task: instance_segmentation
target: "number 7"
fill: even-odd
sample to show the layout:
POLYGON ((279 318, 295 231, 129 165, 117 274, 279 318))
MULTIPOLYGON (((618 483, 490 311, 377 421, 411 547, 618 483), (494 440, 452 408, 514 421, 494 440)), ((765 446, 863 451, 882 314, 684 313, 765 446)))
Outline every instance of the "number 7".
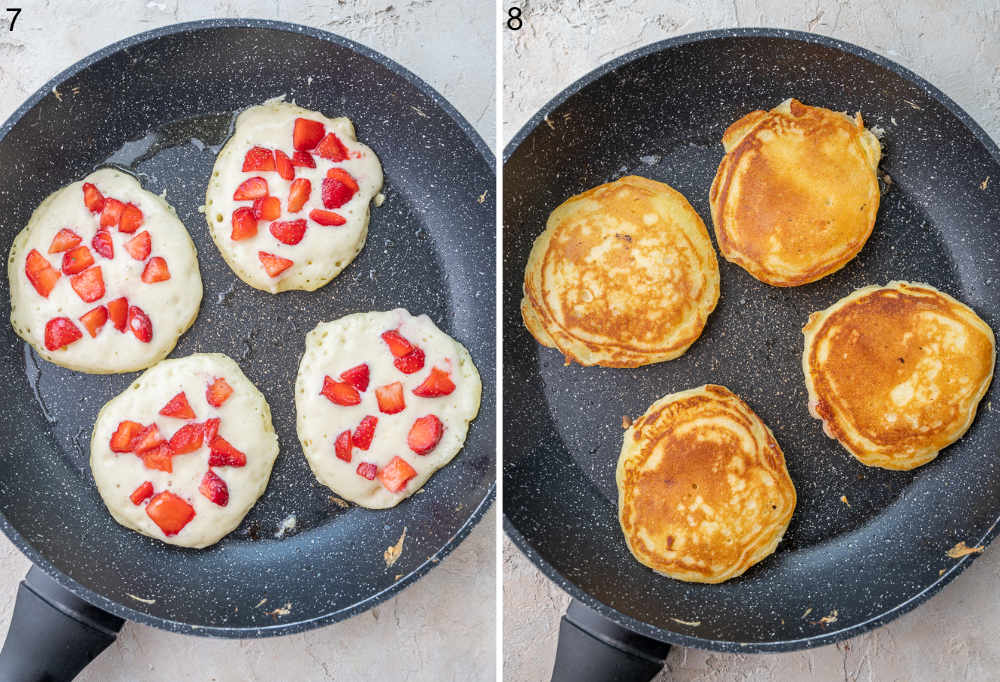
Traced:
POLYGON ((15 23, 21 11, 21 8, 6 8, 6 12, 12 12, 13 16, 10 21, 9 31, 13 31, 15 23))

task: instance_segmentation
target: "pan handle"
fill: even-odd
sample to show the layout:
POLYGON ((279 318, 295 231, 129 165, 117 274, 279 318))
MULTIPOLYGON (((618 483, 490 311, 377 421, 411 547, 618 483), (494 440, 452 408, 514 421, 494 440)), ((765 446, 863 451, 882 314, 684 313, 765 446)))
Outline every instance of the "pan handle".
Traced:
POLYGON ((69 591, 36 566, 32 566, 19 586, 11 623, 0 656, 0 680, 7 682, 68 682, 115 640, 124 620, 84 601, 69 591))
POLYGON ((573 599, 561 621, 556 659, 551 682, 649 682, 662 670, 671 645, 639 634, 615 623, 578 601, 573 599))

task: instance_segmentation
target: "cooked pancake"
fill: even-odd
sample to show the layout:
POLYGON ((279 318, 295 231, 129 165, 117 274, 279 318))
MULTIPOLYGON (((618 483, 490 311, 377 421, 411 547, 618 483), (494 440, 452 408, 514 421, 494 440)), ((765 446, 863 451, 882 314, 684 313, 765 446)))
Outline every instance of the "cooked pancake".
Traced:
POLYGON ((629 549, 639 562, 668 577, 689 582, 718 583, 736 577, 773 552, 788 526, 796 504, 796 492, 786 468, 783 454, 770 430, 743 400, 724 387, 711 384, 659 398, 626 432, 617 469, 620 523, 629 549))
POLYGON ((795 286, 812 282, 838 270, 857 255, 872 232, 880 198, 876 172, 882 151, 878 139, 865 128, 860 112, 853 118, 824 108, 807 106, 791 98, 769 111, 753 111, 732 124, 722 136, 726 154, 719 166, 710 194, 711 212, 718 244, 723 257, 740 266, 756 278, 774 286, 795 286))
POLYGON ((673 359, 683 354, 699 336, 719 297, 719 272, 714 250, 703 222, 684 197, 666 184, 635 176, 627 176, 572 197, 553 211, 542 234, 536 239, 526 267, 521 311, 526 327, 541 344, 559 349, 570 364, 634 367, 673 359))
POLYGON ((838 441, 863 464, 890 469, 909 470, 933 460, 940 450, 962 437, 974 419, 978 405, 992 380, 995 358, 995 341, 992 329, 967 306, 929 285, 896 281, 881 287, 871 286, 858 289, 826 309, 812 314, 803 329, 805 343, 802 361, 811 414, 822 421, 825 433, 838 441))

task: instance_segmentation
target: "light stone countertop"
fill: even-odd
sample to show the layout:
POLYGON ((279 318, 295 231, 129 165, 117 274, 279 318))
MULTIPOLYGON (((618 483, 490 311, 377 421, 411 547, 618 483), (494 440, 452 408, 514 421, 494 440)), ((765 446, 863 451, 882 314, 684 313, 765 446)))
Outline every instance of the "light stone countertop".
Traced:
MULTIPOLYGON (((993 2, 952 3, 930 0, 901 3, 875 3, 853 0, 792 3, 781 0, 709 0, 685 2, 674 0, 522 0, 524 28, 516 32, 503 30, 503 137, 507 142, 536 111, 568 85, 601 64, 641 46, 673 36, 709 29, 742 26, 772 26, 824 34, 868 48, 916 72, 949 95, 996 139, 1000 141, 1000 4, 993 2)), ((902 681, 907 680, 1000 680, 1000 641, 994 636, 1000 626, 1000 549, 992 548, 930 601, 882 628, 839 644, 788 654, 738 655, 674 648, 659 680, 713 682, 728 680, 902 681)), ((504 638, 504 679, 519 682, 549 680, 554 659, 560 618, 570 598, 540 573, 505 537, 503 554, 504 638)))
MULTIPOLYGON (((117 641, 77 678, 82 682, 150 681, 203 681, 226 682, 289 680, 415 680, 464 682, 495 679, 495 551, 496 513, 495 506, 440 565, 395 597, 352 619, 301 634, 260 640, 222 640, 181 635, 127 622, 117 641)), ((134 34, 168 24, 207 18, 241 16, 294 22, 334 32, 377 50, 418 75, 452 103, 495 151, 495 56, 494 7, 478 0, 331 0, 327 2, 304 0, 185 2, 177 0, 18 3, 24 8, 12 32, 7 32, 7 14, 3 15, 0 37, 0 120, 5 120, 26 98, 57 73, 100 48, 134 34), (433 29, 433 41, 420 37, 433 29)), ((6 633, 18 584, 30 563, 4 536, 0 535, 0 632, 6 633)))

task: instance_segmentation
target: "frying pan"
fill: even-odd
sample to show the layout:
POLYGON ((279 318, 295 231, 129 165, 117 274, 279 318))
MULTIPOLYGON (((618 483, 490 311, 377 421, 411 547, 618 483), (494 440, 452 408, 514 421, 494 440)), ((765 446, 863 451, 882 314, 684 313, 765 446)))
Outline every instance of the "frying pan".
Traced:
POLYGON ((506 149, 504 171, 504 509, 506 533, 537 566, 575 599, 563 621, 554 679, 649 679, 662 664, 670 644, 734 652, 786 651, 832 643, 874 628, 917 606, 962 571, 975 556, 952 560, 945 552, 961 540, 973 547, 992 540, 1000 511, 1000 412, 991 408, 992 389, 968 433, 929 464, 909 473, 863 467, 826 436, 808 413, 801 368, 802 327, 811 311, 823 309, 859 286, 901 279, 927 282, 971 305, 995 330, 1000 322, 1000 263, 994 258, 1000 221, 1000 151, 981 128, 950 99, 915 74, 867 50, 819 35, 767 29, 700 32, 653 44, 600 67, 559 94, 520 131, 506 149), (873 235, 859 255, 839 272, 803 287, 771 288, 720 258, 722 296, 701 337, 680 359, 633 370, 563 365, 562 355, 535 342, 522 325, 518 306, 527 255, 549 212, 572 194, 632 172, 666 182, 683 193, 709 226, 708 190, 722 155, 721 136, 728 125, 750 110, 772 107, 789 96, 836 110, 862 111, 867 125, 884 128, 883 195, 873 235), (687 584, 661 577, 636 562, 627 550, 617 521, 615 467, 622 439, 622 415, 637 417, 660 396, 710 382, 725 385, 743 397, 774 431, 799 494, 795 516, 777 552, 739 578, 720 585, 687 584))
POLYGON ((443 98, 409 71, 367 48, 329 33, 291 24, 254 20, 210 20, 172 26, 123 40, 77 63, 40 89, 0 130, 0 212, 5 250, 45 195, 108 163, 135 173, 149 192, 165 192, 196 243, 205 291, 198 321, 180 340, 173 357, 211 350, 231 355, 268 399, 281 447, 267 490, 238 529, 208 550, 185 550, 125 530, 111 519, 95 489, 88 464, 90 431, 101 405, 135 380, 135 375, 93 376, 70 371, 42 361, 15 336, 8 322, 9 290, 0 288, 0 395, 4 404, 0 435, 0 527, 36 565, 22 588, 0 664, 1 679, 68 679, 110 640, 124 618, 178 632, 225 637, 260 637, 296 632, 340 620, 370 608, 419 578, 462 540, 493 500, 495 475, 494 331, 494 160, 485 143, 443 98), (296 436, 292 388, 306 333, 319 322, 360 311, 399 307, 426 314, 468 347, 484 380, 483 403, 462 452, 417 494, 389 511, 338 506, 308 468, 296 436), (338 278, 318 291, 269 295, 242 284, 220 258, 199 210, 217 152, 229 134, 236 112, 282 93, 305 107, 352 118, 362 140, 377 152, 385 172, 385 204, 373 210, 366 248, 338 278), (406 528, 402 557, 388 568, 382 554, 406 528), (277 540, 278 525, 294 513, 296 532, 277 540))

